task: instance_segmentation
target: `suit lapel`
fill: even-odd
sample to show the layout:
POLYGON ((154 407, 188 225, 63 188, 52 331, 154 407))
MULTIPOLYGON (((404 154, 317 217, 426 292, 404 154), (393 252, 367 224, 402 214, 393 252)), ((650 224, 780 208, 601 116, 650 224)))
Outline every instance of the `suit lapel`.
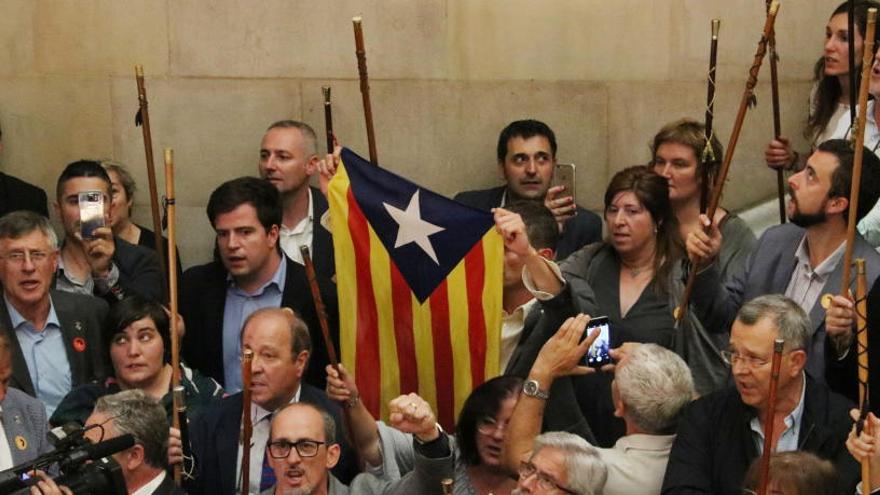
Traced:
POLYGON ((203 311, 205 320, 202 324, 202 328, 206 329, 206 341, 202 343, 206 348, 207 354, 214 361, 210 366, 217 371, 219 377, 224 377, 223 348, 223 322, 225 307, 227 284, 226 277, 227 273, 221 262, 215 262, 215 280, 209 286, 209 292, 203 300, 210 306, 203 311))
POLYGON ((13 330, 11 321, 4 298, 0 298, 0 323, 7 335, 11 345, 12 353, 12 362, 13 374, 11 380, 11 385, 34 397, 35 395, 35 390, 27 367, 27 363, 25 359, 14 330, 13 330))
POLYGON ((96 344, 87 339, 84 322, 74 315, 75 311, 67 306, 67 301, 61 297, 55 297, 52 302, 61 327, 61 331, 66 353, 70 367, 72 382, 74 387, 89 380, 88 366, 86 362, 86 349, 91 345, 96 344))
MULTIPOLYGON (((241 413, 243 402, 242 395, 239 393, 234 396, 234 400, 229 400, 229 408, 223 418, 222 430, 216 436, 218 442, 216 455, 219 460, 221 471, 221 487, 233 487, 230 493, 234 493, 237 486, 238 474, 236 470, 238 457, 239 439, 241 432, 241 413)), ((250 454, 254 455, 253 449, 250 454)), ((256 473, 251 473, 252 477, 256 473)))
POLYGON ((10 400, 5 400, 3 406, 3 428, 5 431, 9 448, 12 455, 13 464, 17 465, 34 458, 36 446, 25 441, 25 447, 21 448, 16 440, 19 436, 22 439, 33 439, 33 434, 27 430, 26 418, 22 416, 23 412, 19 406, 18 402, 14 402, 10 400))

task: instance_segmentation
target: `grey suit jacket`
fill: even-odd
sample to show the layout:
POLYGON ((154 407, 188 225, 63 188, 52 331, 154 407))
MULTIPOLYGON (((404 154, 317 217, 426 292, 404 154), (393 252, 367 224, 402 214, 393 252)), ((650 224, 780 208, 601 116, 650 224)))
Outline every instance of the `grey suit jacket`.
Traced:
POLYGON ((53 449, 46 438, 48 426, 45 408, 40 401, 16 389, 9 388, 5 397, 0 403, 2 410, 2 424, 12 456, 13 465, 18 465, 32 460, 53 449))
MULTIPOLYGON (((693 292, 692 306, 707 329, 718 332, 729 331, 737 312, 743 303, 761 295, 774 293, 784 294, 796 266, 795 252, 806 231, 790 223, 769 228, 760 238, 743 271, 730 275, 726 284, 722 282, 717 267, 712 265, 697 276, 693 292)), ((824 321, 825 311, 818 300, 809 313, 813 332, 807 370, 816 380, 824 381, 826 368, 826 338, 824 321)), ((872 286, 880 271, 880 255, 857 233, 854 248, 854 258, 862 258, 866 260, 868 287, 872 286)), ((821 293, 840 294, 843 265, 842 260, 830 275, 821 293)), ((853 276, 850 289, 855 291, 855 276, 853 276)), ((836 391, 840 389, 833 384, 829 384, 836 391)))

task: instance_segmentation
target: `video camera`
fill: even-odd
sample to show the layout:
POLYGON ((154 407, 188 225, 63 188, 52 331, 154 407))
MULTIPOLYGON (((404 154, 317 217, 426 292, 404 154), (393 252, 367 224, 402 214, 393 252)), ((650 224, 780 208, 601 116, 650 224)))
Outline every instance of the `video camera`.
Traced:
POLYGON ((16 492, 34 485, 40 480, 32 474, 38 469, 48 472, 53 465, 57 465, 60 473, 54 480, 58 485, 65 485, 75 494, 114 495, 126 495, 127 491, 121 468, 110 456, 135 445, 134 436, 127 434, 94 444, 89 441, 83 434, 91 428, 84 428, 74 423, 70 423, 53 429, 49 432, 48 439, 56 449, 31 461, 0 472, 0 493, 7 494, 16 492))

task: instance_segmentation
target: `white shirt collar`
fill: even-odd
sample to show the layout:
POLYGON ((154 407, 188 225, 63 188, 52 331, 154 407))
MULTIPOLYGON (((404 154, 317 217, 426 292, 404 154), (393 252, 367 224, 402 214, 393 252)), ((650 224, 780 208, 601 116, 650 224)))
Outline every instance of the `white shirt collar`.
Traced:
POLYGON ((157 490, 164 480, 166 476, 166 472, 163 470, 149 482, 131 494, 132 495, 150 495, 157 490))

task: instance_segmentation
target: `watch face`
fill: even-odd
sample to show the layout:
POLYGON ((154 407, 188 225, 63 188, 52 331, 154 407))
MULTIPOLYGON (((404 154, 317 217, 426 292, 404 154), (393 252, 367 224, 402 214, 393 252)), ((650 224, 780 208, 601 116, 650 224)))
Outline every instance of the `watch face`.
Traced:
POLYGON ((524 383, 523 391, 528 395, 535 395, 539 390, 537 382, 533 380, 529 380, 524 383))

